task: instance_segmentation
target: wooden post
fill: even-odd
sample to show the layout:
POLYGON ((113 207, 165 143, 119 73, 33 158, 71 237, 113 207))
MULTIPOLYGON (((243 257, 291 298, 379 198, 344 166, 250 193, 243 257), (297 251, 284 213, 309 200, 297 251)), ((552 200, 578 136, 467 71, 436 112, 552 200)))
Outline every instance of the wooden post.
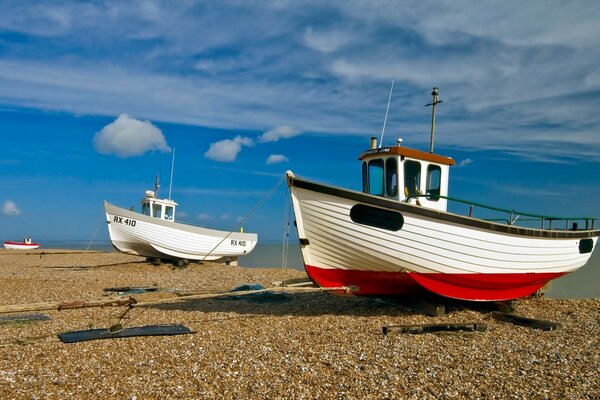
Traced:
POLYGON ((519 316, 512 314, 503 313, 502 312, 495 311, 491 313, 492 318, 500 321, 507 322, 517 325, 523 326, 549 331, 551 330, 562 329, 562 325, 556 322, 536 319, 519 316))
POLYGON ((50 310, 59 310, 85 308, 91 307, 118 306, 122 306, 135 304, 136 300, 132 297, 124 297, 120 296, 103 299, 78 301, 67 301, 45 302, 28 304, 14 305, 0 306, 0 314, 5 313, 50 310))
POLYGON ((432 333, 437 332, 454 332, 458 331, 477 332, 482 332, 487 330, 487 324, 483 323, 452 323, 448 324, 425 324, 411 325, 389 326, 383 326, 383 334, 385 335, 393 333, 396 334, 402 333, 411 334, 432 333))

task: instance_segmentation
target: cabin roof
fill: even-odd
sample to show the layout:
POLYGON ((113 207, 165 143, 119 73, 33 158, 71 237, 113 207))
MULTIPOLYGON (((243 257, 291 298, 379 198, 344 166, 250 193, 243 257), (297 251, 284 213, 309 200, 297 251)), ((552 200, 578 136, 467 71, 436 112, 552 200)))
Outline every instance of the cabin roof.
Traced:
POLYGON ((178 205, 175 201, 167 199, 162 199, 156 198, 152 196, 145 196, 141 201, 141 203, 148 202, 152 202, 160 204, 164 204, 168 206, 176 206, 178 205))
POLYGON ((382 155, 396 155, 408 157, 420 160, 432 162, 451 166, 455 164, 455 160, 449 157, 422 151, 401 146, 393 146, 391 147, 386 147, 367 150, 360 155, 359 160, 362 160, 382 155))

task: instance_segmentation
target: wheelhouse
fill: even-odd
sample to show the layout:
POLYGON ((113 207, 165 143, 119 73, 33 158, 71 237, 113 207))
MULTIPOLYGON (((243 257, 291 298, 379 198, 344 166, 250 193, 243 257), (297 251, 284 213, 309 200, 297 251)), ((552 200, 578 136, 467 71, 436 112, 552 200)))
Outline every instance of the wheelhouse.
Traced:
POLYGON ((155 197, 155 192, 150 190, 145 192, 145 197, 141 200, 142 214, 151 217, 173 222, 175 221, 175 211, 178 204, 172 200, 164 199, 159 199, 155 197))
POLYGON ((371 149, 364 152, 359 158, 362 162, 362 185, 364 193, 419 205, 429 208, 443 211, 447 210, 448 183, 449 177, 449 167, 456 163, 452 158, 409 148, 401 146, 400 139, 397 146, 377 148, 376 143, 376 138, 371 139, 371 149))

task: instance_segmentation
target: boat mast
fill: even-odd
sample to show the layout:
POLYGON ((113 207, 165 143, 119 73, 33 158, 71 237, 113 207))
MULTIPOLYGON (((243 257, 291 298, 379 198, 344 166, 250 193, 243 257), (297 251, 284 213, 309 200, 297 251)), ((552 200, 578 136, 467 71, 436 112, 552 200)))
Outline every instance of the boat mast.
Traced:
POLYGON ((170 181, 169 190, 169 194, 168 199, 171 200, 171 194, 173 177, 174 163, 175 152, 175 148, 173 148, 172 160, 171 171, 170 181))
POLYGON ((379 145, 379 148, 381 148, 382 143, 388 114, 390 104, 391 100, 392 93, 394 84, 394 80, 392 80, 389 96, 387 106, 385 115, 384 120, 381 137, 379 145))
POLYGON ((425 107, 432 106, 432 118, 431 127, 430 148, 430 153, 433 153, 434 143, 435 121, 435 117, 436 105, 442 102, 441 100, 438 100, 439 89, 436 87, 434 87, 432 93, 431 93, 433 97, 433 102, 429 104, 425 105, 427 106, 425 107))

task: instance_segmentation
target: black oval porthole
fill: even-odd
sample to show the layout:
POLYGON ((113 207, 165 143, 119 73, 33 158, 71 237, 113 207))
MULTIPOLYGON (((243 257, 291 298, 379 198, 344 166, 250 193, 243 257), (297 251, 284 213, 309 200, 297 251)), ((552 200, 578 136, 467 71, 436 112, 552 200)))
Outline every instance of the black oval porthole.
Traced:
POLYGON ((579 250, 580 254, 591 253, 591 252, 593 248, 593 240, 588 238, 589 239, 584 239, 580 240, 579 245, 579 250))
POLYGON ((384 229, 392 231, 397 231, 402 228, 404 221, 402 214, 396 212, 361 204, 357 204, 350 209, 350 218, 356 223, 384 229))

